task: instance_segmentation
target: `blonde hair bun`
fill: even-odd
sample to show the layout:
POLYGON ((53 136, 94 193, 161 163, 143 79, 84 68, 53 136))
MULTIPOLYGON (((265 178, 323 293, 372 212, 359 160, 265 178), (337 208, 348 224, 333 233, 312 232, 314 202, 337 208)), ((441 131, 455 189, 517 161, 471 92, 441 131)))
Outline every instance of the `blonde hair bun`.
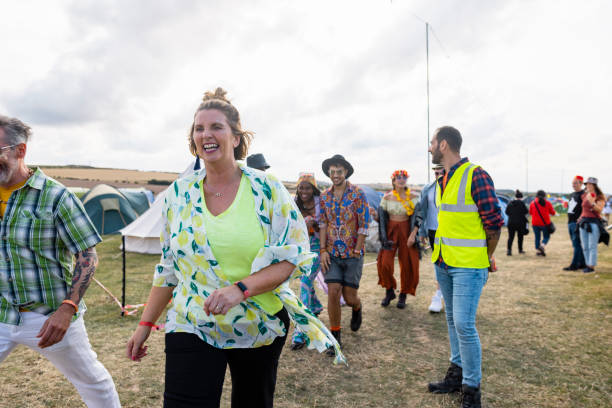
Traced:
POLYGON ((214 92, 208 91, 205 92, 202 101, 205 102, 211 100, 218 100, 231 104, 231 103, 226 97, 227 91, 220 87, 217 87, 214 92))

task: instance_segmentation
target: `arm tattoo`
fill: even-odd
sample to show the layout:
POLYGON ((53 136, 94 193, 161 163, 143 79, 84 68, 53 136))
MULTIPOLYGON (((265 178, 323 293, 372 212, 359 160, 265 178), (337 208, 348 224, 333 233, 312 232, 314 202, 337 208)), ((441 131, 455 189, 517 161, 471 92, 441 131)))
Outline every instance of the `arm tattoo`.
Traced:
POLYGON ((489 230, 485 229, 486 235, 486 241, 487 245, 488 257, 490 258, 492 257, 498 243, 501 234, 501 230, 489 230))
POLYGON ((76 254, 76 262, 73 275, 71 288, 66 298, 71 300, 78 304, 81 300, 90 283, 92 277, 98 264, 98 259, 96 251, 94 247, 92 247, 76 254))

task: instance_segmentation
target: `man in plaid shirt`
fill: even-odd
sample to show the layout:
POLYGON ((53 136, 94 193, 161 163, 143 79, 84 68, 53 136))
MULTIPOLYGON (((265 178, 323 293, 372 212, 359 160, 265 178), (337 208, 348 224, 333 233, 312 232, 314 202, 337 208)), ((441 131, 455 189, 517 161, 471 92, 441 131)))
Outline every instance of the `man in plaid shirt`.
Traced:
POLYGON ((72 382, 88 407, 121 407, 112 377, 99 361, 89 342, 82 315, 85 309, 82 298, 90 283, 98 262, 95 246, 101 239, 79 200, 62 185, 44 174, 41 170, 31 171, 24 161, 31 129, 20 120, 0 115, 0 363, 20 343, 44 355, 72 382), (73 257, 76 261, 73 269, 73 257))

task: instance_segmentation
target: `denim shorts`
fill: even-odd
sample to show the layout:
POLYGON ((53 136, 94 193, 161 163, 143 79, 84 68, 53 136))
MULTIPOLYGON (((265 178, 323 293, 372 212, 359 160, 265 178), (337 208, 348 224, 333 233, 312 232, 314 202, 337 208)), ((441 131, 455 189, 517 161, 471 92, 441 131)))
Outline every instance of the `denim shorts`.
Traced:
POLYGON ((325 283, 339 283, 343 286, 346 286, 358 289, 362 274, 363 262, 363 256, 356 258, 351 257, 347 258, 343 258, 332 256, 330 256, 330 265, 325 277, 325 283))

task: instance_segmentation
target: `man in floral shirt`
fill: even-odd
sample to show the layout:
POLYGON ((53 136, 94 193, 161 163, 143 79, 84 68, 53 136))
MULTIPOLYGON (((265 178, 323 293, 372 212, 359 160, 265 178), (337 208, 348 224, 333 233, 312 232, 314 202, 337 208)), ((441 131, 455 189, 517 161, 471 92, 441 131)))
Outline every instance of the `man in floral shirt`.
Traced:
MULTIPOLYGON (((321 211, 320 220, 321 267, 329 288, 328 299, 328 309, 331 331, 340 343, 341 325, 341 312, 340 299, 342 295, 347 303, 352 307, 351 330, 356 331, 360 328, 362 320, 362 304, 358 296, 358 290, 361 277, 363 264, 364 244, 370 219, 369 208, 364 192, 357 186, 350 183, 346 180, 353 174, 353 166, 340 155, 336 155, 324 161, 322 165, 323 172, 331 179, 333 185, 321 195, 320 202, 321 211)), ((332 349, 329 355, 333 355, 332 349)))

